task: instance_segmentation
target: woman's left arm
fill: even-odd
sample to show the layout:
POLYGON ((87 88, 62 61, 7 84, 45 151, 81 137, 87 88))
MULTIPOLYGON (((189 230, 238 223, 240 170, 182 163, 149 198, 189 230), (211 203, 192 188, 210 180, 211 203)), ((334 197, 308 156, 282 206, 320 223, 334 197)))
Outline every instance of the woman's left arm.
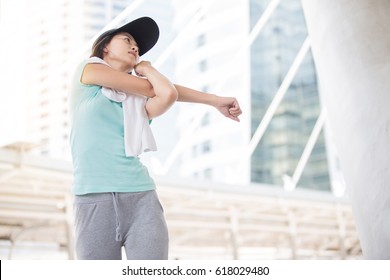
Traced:
POLYGON ((174 84, 175 87, 178 93, 178 97, 177 101, 185 102, 198 103, 209 105, 213 106, 225 116, 231 119, 239 122, 240 121, 238 117, 242 112, 239 104, 235 97, 223 97, 198 91, 193 89, 178 85, 174 84))

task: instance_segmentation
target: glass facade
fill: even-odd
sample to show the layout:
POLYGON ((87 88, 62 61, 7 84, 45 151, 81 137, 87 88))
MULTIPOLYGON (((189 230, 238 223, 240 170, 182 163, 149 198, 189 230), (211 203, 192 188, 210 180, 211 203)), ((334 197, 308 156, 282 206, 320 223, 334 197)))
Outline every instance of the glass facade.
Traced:
MULTIPOLYGON (((251 160, 251 181, 276 185, 283 185, 282 179, 285 174, 292 176, 320 113, 320 103, 315 68, 310 51, 306 56, 264 135, 253 154, 251 160)), ((260 34, 251 47, 251 121, 251 135, 253 135, 294 60, 306 37, 307 33, 303 12, 299 0, 286 0, 281 2, 260 34)), ((315 145, 311 155, 297 186, 306 188, 322 190, 330 190, 330 184, 325 145, 323 133, 321 133, 315 145)), ((250 28, 254 26, 269 2, 264 0, 250 0, 250 28)))

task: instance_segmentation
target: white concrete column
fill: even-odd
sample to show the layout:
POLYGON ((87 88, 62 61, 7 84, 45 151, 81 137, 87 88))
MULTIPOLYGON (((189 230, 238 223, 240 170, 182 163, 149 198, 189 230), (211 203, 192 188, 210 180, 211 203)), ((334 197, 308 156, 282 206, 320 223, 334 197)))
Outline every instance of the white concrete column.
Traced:
POLYGON ((327 114, 334 137, 352 206, 364 255, 368 259, 390 259, 390 15, 390 0, 302 0, 314 57, 319 77, 322 99, 327 109, 327 114))

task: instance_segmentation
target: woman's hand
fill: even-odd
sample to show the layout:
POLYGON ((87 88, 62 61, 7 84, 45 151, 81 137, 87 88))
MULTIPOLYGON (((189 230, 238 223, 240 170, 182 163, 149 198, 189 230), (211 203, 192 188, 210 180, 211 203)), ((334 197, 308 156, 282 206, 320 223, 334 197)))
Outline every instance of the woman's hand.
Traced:
POLYGON ((148 68, 152 67, 151 62, 149 61, 142 61, 140 62, 134 66, 134 70, 137 76, 144 77, 146 77, 146 71, 148 71, 148 68))
POLYGON ((239 104, 236 98, 230 97, 226 97, 216 96, 215 107, 218 110, 225 116, 231 119, 239 122, 240 121, 238 117, 238 116, 242 114, 242 112, 239 104))

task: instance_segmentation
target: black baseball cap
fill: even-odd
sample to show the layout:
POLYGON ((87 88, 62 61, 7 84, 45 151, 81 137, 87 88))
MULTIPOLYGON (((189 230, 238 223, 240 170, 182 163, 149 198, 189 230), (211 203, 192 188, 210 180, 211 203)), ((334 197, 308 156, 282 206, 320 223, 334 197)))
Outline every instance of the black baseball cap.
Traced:
POLYGON ((139 55, 141 56, 147 52, 155 45, 158 40, 159 36, 159 29, 157 24, 152 18, 148 17, 141 17, 126 24, 116 29, 112 29, 105 32, 100 35, 95 42, 96 43, 100 41, 109 35, 113 36, 118 33, 122 32, 126 32, 130 34, 134 38, 138 45, 139 49, 139 55))

